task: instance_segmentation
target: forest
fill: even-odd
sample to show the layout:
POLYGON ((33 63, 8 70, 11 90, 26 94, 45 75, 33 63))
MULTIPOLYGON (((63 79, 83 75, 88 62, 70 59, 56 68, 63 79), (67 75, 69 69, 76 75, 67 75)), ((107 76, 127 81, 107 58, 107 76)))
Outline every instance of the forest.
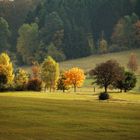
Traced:
POLYGON ((140 0, 98 0, 23 0, 17 0, 11 1, 5 0, 0 2, 0 52, 5 52, 9 54, 13 61, 15 65, 30 65, 36 61, 42 63, 45 57, 50 56, 57 61, 63 61, 69 59, 73 59, 87 56, 97 54, 103 54, 107 53, 133 49, 136 48, 140 48, 140 0))

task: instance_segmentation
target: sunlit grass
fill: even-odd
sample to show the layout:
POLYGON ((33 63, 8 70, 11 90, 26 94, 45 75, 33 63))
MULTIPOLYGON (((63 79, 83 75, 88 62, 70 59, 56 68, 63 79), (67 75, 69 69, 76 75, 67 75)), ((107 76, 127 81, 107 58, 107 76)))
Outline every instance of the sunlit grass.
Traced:
MULTIPOLYGON (((127 51, 116 53, 112 53, 101 55, 95 55, 83 58, 73 60, 65 61, 61 63, 60 62, 61 69, 68 69, 72 67, 79 67, 85 70, 86 71, 88 71, 92 69, 97 65, 95 64, 98 64, 102 62, 104 62, 110 59, 114 59, 118 61, 122 66, 127 67, 127 65, 130 55, 132 52, 136 54, 139 67, 140 65, 140 49, 138 49, 134 50, 127 51)), ((140 71, 140 66, 139 69, 140 71)))
MULTIPOLYGON (((61 93, 59 94, 32 93, 31 93, 6 93, 0 94, 0 140, 62 140, 98 140, 139 140, 140 138, 139 129, 140 131, 140 111, 139 113, 140 104, 136 102, 135 103, 127 102, 113 101, 115 102, 100 102, 95 99, 91 100, 93 96, 89 95, 83 95, 83 99, 80 99, 81 95, 80 96, 75 94, 71 95, 67 94, 65 95, 61 93)), ((113 98, 119 98, 125 96, 131 99, 131 95, 112 94, 113 98)), ((131 100, 135 101, 138 96, 139 95, 131 100)))

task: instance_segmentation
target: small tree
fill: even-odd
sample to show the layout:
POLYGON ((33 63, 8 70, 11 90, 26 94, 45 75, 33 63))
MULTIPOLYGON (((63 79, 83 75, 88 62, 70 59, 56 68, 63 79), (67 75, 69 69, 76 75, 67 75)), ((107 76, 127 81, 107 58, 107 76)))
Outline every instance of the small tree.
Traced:
POLYGON ((59 77, 59 64, 54 61, 56 60, 53 60, 53 58, 49 56, 50 57, 47 57, 42 64, 41 69, 41 77, 42 79, 45 84, 45 89, 50 88, 50 92, 56 88, 57 81, 59 77))
POLYGON ((107 41, 105 39, 101 39, 99 42, 99 51, 102 55, 103 54, 107 53, 108 45, 107 41))
POLYGON ((17 90, 24 90, 28 82, 29 77, 28 73, 24 70, 23 69, 19 69, 16 74, 15 78, 15 82, 17 90))
POLYGON ((122 78, 123 74, 123 68, 121 67, 120 66, 117 62, 118 61, 112 60, 110 60, 104 63, 102 63, 96 66, 95 69, 90 71, 90 75, 93 75, 95 79, 95 83, 101 87, 104 87, 106 94, 107 92, 108 86, 113 84, 116 81, 122 78))
POLYGON ((27 85, 27 89, 30 91, 41 91, 42 87, 42 83, 41 79, 35 78, 33 78, 29 80, 27 85))
POLYGON ((5 74, 1 74, 0 72, 0 92, 2 88, 3 90, 3 86, 6 84, 7 84, 7 76, 5 74))
POLYGON ((74 92, 76 92, 76 88, 82 86, 83 83, 85 79, 84 71, 81 69, 77 68, 73 68, 69 70, 64 73, 65 78, 66 76, 65 84, 71 86, 75 87, 74 88, 74 92))
POLYGON ((137 71, 138 67, 136 54, 132 53, 130 56, 128 64, 128 68, 133 72, 137 71))
POLYGON ((125 92, 126 92, 133 89, 136 85, 137 80, 135 75, 133 74, 135 73, 129 72, 125 72, 125 79, 123 81, 123 88, 125 92))
POLYGON ((33 62, 33 66, 31 67, 32 73, 32 77, 35 78, 40 78, 40 64, 39 66, 38 62, 33 62))
POLYGON ((67 86, 65 82, 66 78, 63 73, 62 75, 61 73, 61 75, 57 83, 57 90, 62 90, 64 93, 66 89, 67 91, 69 88, 68 84, 67 86))

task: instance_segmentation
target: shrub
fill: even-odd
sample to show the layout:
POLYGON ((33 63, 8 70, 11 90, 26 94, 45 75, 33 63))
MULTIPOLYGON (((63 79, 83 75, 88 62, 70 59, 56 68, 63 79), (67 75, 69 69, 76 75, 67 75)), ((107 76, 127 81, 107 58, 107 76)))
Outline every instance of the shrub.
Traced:
POLYGON ((29 91, 41 91, 42 87, 42 81, 41 80, 37 78, 32 78, 34 79, 31 79, 28 81, 27 88, 29 91))
POLYGON ((108 100, 110 98, 108 93, 104 92, 102 92, 101 94, 100 92, 99 99, 100 100, 108 100))

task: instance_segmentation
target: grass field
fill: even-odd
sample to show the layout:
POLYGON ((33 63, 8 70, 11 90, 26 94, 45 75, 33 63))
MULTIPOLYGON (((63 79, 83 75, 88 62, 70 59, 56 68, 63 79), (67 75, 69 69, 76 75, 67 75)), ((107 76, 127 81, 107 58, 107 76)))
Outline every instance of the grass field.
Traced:
MULTIPOLYGON (((138 65, 140 66, 140 49, 138 49, 134 50, 127 51, 116 53, 112 53, 101 55, 95 55, 83 58, 73 60, 65 61, 61 63, 60 64, 61 69, 68 69, 74 67, 79 67, 85 70, 86 71, 88 71, 92 69, 97 65, 95 64, 98 64, 102 62, 104 62, 110 59, 114 59, 118 61, 122 66, 126 67, 131 53, 135 53, 137 57, 138 65)), ((139 68, 140 71, 140 67, 139 68)))
MULTIPOLYGON (((86 79, 83 87, 77 89, 77 93, 73 93, 73 88, 65 93, 59 91, 54 93, 34 92, 16 92, 0 93, 0 140, 140 140, 140 77, 138 74, 136 79, 138 80, 136 88, 132 91, 128 93, 118 93, 116 89, 115 91, 110 90, 111 99, 108 101, 98 102, 98 93, 104 90, 96 87, 96 92, 93 92, 93 86, 91 85, 92 79, 86 79)), ((120 65, 126 66, 129 56, 132 51, 128 51, 126 52, 116 53, 97 56, 92 56, 80 59, 68 61, 60 63, 61 69, 67 69, 76 66, 82 68, 87 71, 95 67, 95 65, 101 62, 105 61, 109 59, 115 59, 122 64, 120 65)), ((137 55, 139 66, 140 64, 140 49, 138 50, 133 50, 137 55)))
POLYGON ((97 95, 87 95, 71 94, 67 93, 65 94, 59 93, 55 94, 37 93, 6 93, 0 94, 0 140, 88 140, 127 140, 140 140, 140 134, 139 132, 140 128, 140 94, 111 94, 112 98, 110 102, 99 102, 97 99, 97 95))

